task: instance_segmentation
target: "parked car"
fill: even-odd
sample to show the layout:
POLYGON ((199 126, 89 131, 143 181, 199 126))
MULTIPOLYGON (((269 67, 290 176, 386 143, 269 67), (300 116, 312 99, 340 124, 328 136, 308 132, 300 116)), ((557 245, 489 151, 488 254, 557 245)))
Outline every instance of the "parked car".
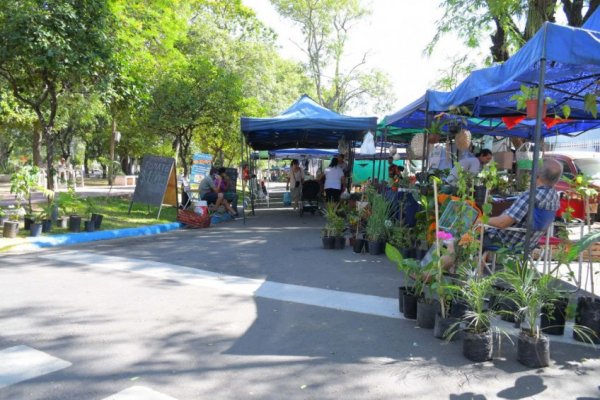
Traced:
MULTIPOLYGON (((581 174, 588 176, 592 179, 591 185, 600 193, 600 153, 579 151, 557 151, 553 152, 546 152, 543 159, 553 159, 561 163, 563 167, 563 176, 567 178, 572 179, 581 174)), ((566 181, 562 180, 555 186, 559 192, 568 193, 572 187, 566 181)), ((575 207, 571 204, 570 206, 576 210, 574 217, 583 218, 583 205, 574 203, 575 207)), ((598 207, 599 197, 590 198, 591 210, 598 217, 597 211, 598 207)), ((566 207, 565 201, 561 199, 561 209, 559 213, 560 216, 566 207)))

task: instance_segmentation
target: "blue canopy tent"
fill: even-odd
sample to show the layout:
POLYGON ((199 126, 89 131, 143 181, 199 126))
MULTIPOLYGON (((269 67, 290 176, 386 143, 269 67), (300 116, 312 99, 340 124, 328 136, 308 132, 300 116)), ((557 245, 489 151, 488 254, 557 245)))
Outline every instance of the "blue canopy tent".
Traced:
MULTIPOLYGON (((543 100, 550 96, 555 102, 549 113, 556 115, 562 106, 568 105, 572 111, 569 118, 577 121, 560 124, 560 133, 567 134, 599 127, 600 122, 584 109, 584 96, 589 93, 597 93, 600 89, 600 8, 588 20, 583 28, 568 27, 547 22, 515 55, 501 65, 474 71, 452 92, 439 92, 429 91, 422 100, 426 112, 447 111, 457 106, 468 106, 472 111, 474 117, 485 118, 496 118, 517 117, 523 114, 515 108, 515 101, 509 98, 519 92, 521 85, 538 87, 538 113, 534 126, 525 137, 535 142, 534 150, 531 189, 535 190, 535 178, 537 171, 541 137, 545 134, 542 119, 543 100)), ((528 213, 528 226, 533 228, 533 213, 528 213)), ((410 106, 413 114, 420 110, 414 103, 410 106)), ((533 210, 535 197, 531 195, 529 208, 533 210)), ((400 111, 395 117, 407 118, 400 111)), ((525 249, 527 250, 530 236, 528 232, 525 249)), ((596 112, 599 107, 596 101, 596 112)))
POLYGON ((293 148, 289 149, 285 149, 275 150, 269 151, 270 156, 275 157, 284 158, 304 156, 321 157, 332 157, 337 154, 337 150, 325 149, 301 148, 293 148))
POLYGON ((349 143, 353 141, 361 141, 365 133, 370 130, 375 131, 377 124, 377 117, 355 117, 340 115, 317 104, 308 95, 303 95, 298 101, 280 115, 272 118, 259 118, 241 117, 241 130, 246 139, 247 144, 256 150, 271 150, 303 147, 308 148, 337 148, 340 139, 344 139, 349 143))

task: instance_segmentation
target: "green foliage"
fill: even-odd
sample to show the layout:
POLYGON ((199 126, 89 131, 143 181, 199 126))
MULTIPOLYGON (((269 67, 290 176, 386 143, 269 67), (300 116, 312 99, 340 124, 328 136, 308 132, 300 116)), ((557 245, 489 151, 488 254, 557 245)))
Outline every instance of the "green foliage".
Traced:
POLYGON ((402 225, 395 225, 390 228, 389 233, 388 243, 397 248, 402 249, 408 249, 413 247, 414 240, 413 235, 413 229, 407 226, 402 225))
POLYGON ((485 277, 471 277, 464 282, 461 294, 463 299, 469 308, 464 317, 465 327, 466 330, 474 333, 484 333, 490 330, 492 314, 486 303, 488 298, 492 291, 493 276, 487 276, 485 277))
POLYGON ((42 190, 43 188, 38 184, 40 171, 36 166, 25 165, 11 175, 10 182, 11 183, 10 190, 11 193, 15 194, 19 208, 22 201, 28 201, 28 213, 32 214, 31 193, 35 190, 42 190))
MULTIPOLYGON (((519 110, 527 108, 526 102, 530 100, 538 100, 539 88, 525 85, 520 85, 520 93, 515 94, 509 98, 517 102, 516 108, 519 110)), ((546 96, 545 101, 548 105, 555 101, 551 98, 546 96)))
POLYGON ((597 99, 597 94, 594 92, 589 92, 584 95, 584 110, 588 112, 595 118, 597 118, 597 106, 598 108, 597 99))
POLYGON ((75 191, 73 187, 69 187, 69 189, 65 192, 59 192, 56 198, 56 202, 60 211, 65 215, 70 215, 74 214, 81 203, 81 199, 79 195, 75 191))
POLYGON ((334 202, 328 202, 326 206, 326 210, 325 214, 326 222, 325 226, 323 230, 323 236, 329 237, 342 235, 345 227, 345 222, 344 218, 338 215, 338 205, 334 202))
POLYGON ((366 231, 367 240, 386 240, 389 228, 386 224, 390 217, 391 209, 391 205, 384 197, 379 194, 375 194, 371 196, 370 205, 371 214, 367 220, 366 231))

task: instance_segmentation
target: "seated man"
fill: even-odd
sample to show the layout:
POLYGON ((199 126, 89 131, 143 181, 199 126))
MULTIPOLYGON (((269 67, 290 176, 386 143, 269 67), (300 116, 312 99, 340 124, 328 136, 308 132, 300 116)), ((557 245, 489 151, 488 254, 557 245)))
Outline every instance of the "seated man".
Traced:
POLYGON ((214 182, 214 178, 218 172, 216 168, 211 168, 210 173, 200 182, 199 187, 199 191, 201 200, 207 201, 208 204, 214 204, 217 208, 222 205, 224 206, 228 213, 235 217, 236 212, 231 208, 228 201, 224 198, 224 194, 220 190, 218 186, 214 182))
MULTIPOLYGON (((488 224, 494 228, 487 229, 484 235, 484 248, 497 245, 506 248, 513 249, 519 246, 523 246, 526 233, 529 204, 529 192, 526 192, 517 198, 513 204, 499 216, 489 218, 488 224), (525 228, 521 230, 507 230, 508 227, 525 228)), ((547 159, 543 164, 537 175, 535 195, 535 204, 536 212, 541 213, 545 213, 553 219, 554 215, 559 208, 559 196, 554 187, 562 175, 563 170, 561 164, 555 160, 547 159)), ((531 233, 530 248, 534 247, 544 232, 545 227, 539 227, 535 230, 531 233)))

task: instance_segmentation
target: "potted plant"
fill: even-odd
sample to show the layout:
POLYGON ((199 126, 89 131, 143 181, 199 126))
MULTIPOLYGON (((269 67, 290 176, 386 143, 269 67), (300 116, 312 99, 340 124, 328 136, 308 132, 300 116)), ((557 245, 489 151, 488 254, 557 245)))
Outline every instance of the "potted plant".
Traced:
POLYGON ((36 213, 32 214, 32 221, 30 227, 30 236, 35 237, 39 236, 41 235, 43 226, 42 225, 42 221, 45 215, 41 212, 38 213, 36 213))
POLYGON ((34 166, 25 165, 11 175, 10 182, 11 183, 10 190, 11 193, 15 194, 17 202, 17 208, 21 207, 21 202, 25 201, 27 202, 27 206, 25 218, 25 229, 29 229, 29 226, 33 219, 32 200, 32 191, 37 190, 42 190, 45 194, 49 191, 39 185, 39 177, 40 171, 38 167, 34 166))
POLYGON ((17 236, 19 229, 19 216, 17 212, 9 214, 9 220, 5 221, 3 225, 3 238, 14 238, 17 236))
POLYGON ((84 199, 85 210, 88 220, 84 221, 85 232, 92 232, 99 228, 103 218, 103 216, 97 213, 98 208, 94 199, 90 196, 84 199))
MULTIPOLYGON (((79 232, 81 224, 81 217, 76 214, 77 208, 80 204, 81 200, 79 196, 75 191, 72 186, 65 192, 60 192, 57 197, 57 201, 59 209, 61 210, 64 216, 68 216, 68 227, 71 232, 79 232)), ((64 219, 60 226, 65 228, 64 223, 64 219)))
POLYGON ((536 269, 525 260, 518 256, 505 258, 504 271, 498 273, 498 277, 509 285, 510 290, 503 292, 502 296, 510 299, 516 305, 515 318, 521 322, 517 345, 518 361, 524 365, 534 368, 549 366, 550 358, 548 337, 542 333, 538 320, 543 305, 551 304, 551 301, 559 297, 558 291, 554 284, 554 278, 547 274, 539 274, 536 269))
POLYGON ((385 198, 379 194, 373 194, 370 199, 370 206, 371 214, 367 222, 366 228, 366 232, 369 248, 369 253, 373 255, 380 254, 384 252, 388 231, 388 219, 390 215, 391 207, 390 203, 385 198))
MULTIPOLYGON (((520 85, 520 92, 510 97, 510 100, 513 100, 517 102, 516 106, 517 110, 521 110, 526 109, 526 114, 528 119, 532 119, 536 118, 537 113, 537 109, 538 99, 539 90, 537 86, 520 85)), ((543 107, 542 118, 545 118, 547 110, 547 104, 551 104, 553 101, 550 97, 546 97, 544 101, 543 107)))
POLYGON ((488 297, 492 291, 493 276, 470 276, 461 288, 461 295, 468 308, 463 317, 463 355, 470 360, 476 362, 480 362, 491 360, 493 355, 493 338, 491 325, 492 313, 487 304, 488 297))
POLYGON ((427 329, 433 329, 435 325, 435 317, 440 309, 440 304, 436 298, 433 284, 435 283, 434 277, 436 274, 436 262, 434 258, 430 263, 423 267, 419 273, 413 276, 415 284, 419 291, 416 293, 418 298, 417 305, 417 313, 416 322, 419 327, 427 329))
POLYGON ((422 285, 422 281, 412 278, 419 276, 421 269, 420 263, 417 260, 409 258, 403 258, 400 252, 392 245, 386 243, 385 252, 388 259, 397 265, 397 269, 403 273, 404 286, 399 286, 399 309, 407 319, 417 319, 417 303, 419 294, 423 292, 422 285))
POLYGON ((388 241, 388 243, 398 249, 398 250, 404 258, 410 258, 414 240, 412 236, 412 228, 404 225, 394 225, 390 230, 388 241))
POLYGON ((333 201, 326 204, 326 214, 325 212, 326 223, 322 232, 322 242, 325 249, 343 248, 344 244, 343 232, 344 228, 344 219, 338 215, 337 205, 333 201))

